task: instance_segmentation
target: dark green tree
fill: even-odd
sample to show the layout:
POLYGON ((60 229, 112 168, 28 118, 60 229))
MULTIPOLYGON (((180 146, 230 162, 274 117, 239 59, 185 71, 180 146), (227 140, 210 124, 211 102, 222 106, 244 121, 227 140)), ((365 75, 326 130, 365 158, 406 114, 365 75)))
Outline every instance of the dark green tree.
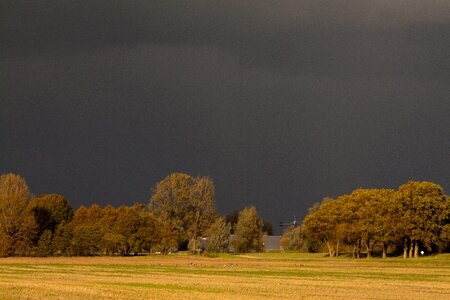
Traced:
MULTIPOLYGON (((48 241, 49 236, 52 237, 60 223, 65 222, 67 223, 71 221, 73 216, 73 212, 72 208, 66 199, 62 195, 56 194, 43 194, 33 199, 30 203, 27 208, 34 216, 38 227, 35 242, 38 247, 38 254, 43 253, 39 244, 42 245, 41 236, 45 231, 50 231, 51 235, 47 234, 44 241, 48 241)), ((46 249, 45 256, 52 255, 46 249)))
POLYGON ((284 230, 280 240, 280 246, 281 246, 283 250, 289 250, 302 251, 302 250, 305 246, 305 236, 304 227, 302 226, 297 226, 291 225, 284 230))
POLYGON ((243 209, 239 214, 238 222, 235 226, 234 231, 234 237, 231 242, 235 251, 239 253, 252 252, 261 252, 263 249, 263 243, 262 239, 263 233, 263 221, 259 218, 255 207, 251 206, 243 209))
POLYGON ((70 256, 74 254, 72 241, 73 239, 73 231, 71 222, 67 222, 63 220, 61 223, 59 223, 53 236, 53 251, 54 255, 66 256, 70 256))
POLYGON ((38 241, 37 250, 37 255, 46 257, 47 256, 52 256, 53 254, 53 246, 52 235, 52 231, 47 229, 48 230, 44 230, 40 236, 38 241))
POLYGON ((205 235, 207 239, 207 248, 208 252, 227 252, 229 247, 231 227, 231 224, 226 222, 223 217, 217 217, 216 219, 207 230, 205 235))

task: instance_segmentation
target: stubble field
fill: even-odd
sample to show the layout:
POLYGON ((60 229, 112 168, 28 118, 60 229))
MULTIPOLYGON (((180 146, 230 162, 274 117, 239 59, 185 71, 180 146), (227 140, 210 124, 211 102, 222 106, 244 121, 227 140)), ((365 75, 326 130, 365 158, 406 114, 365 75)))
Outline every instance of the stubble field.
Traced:
POLYGON ((354 260, 347 258, 329 259, 320 254, 267 253, 248 255, 226 255, 216 258, 182 255, 135 257, 85 257, 63 258, 0 258, 0 299, 289 299, 450 299, 450 255, 441 255, 413 260, 404 260, 400 258, 363 260, 354 260))

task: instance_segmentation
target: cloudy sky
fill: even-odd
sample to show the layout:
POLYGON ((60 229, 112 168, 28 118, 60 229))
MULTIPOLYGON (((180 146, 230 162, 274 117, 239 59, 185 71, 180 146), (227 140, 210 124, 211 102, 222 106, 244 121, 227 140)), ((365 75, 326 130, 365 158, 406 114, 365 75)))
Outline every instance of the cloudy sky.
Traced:
POLYGON ((223 214, 253 204, 261 215, 274 223, 303 217, 311 205, 327 196, 336 197, 360 187, 396 188, 409 180, 426 180, 442 184, 448 195, 450 187, 450 2, 446 0, 323 1, 319 0, 254 1, 113 1, 109 0, 73 1, 0 1, 0 173, 12 172, 23 175, 34 193, 62 193, 73 205, 146 203, 156 182, 175 171, 210 176, 216 184, 217 207, 223 214))

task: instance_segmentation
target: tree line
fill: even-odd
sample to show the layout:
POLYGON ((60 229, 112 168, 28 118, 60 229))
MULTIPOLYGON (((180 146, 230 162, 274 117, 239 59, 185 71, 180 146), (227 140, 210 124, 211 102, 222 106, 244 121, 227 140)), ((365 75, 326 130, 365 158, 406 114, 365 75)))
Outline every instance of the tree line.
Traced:
POLYGON ((330 257, 338 256, 342 248, 351 249, 354 258, 360 258, 363 251, 368 258, 372 257, 375 248, 379 249, 384 259, 389 253, 402 254, 404 258, 419 257, 419 251, 443 251, 448 248, 450 237, 450 197, 446 196, 442 187, 436 183, 410 181, 396 190, 388 189, 358 189, 347 195, 343 195, 335 199, 327 198, 312 207, 304 220, 301 228, 291 228, 284 234, 284 242, 287 246, 304 247, 304 243, 309 243, 309 247, 320 244, 325 245, 330 257))
POLYGON ((257 252, 263 250, 262 235, 272 230, 270 224, 259 217, 255 207, 246 207, 241 212, 236 211, 225 217, 218 214, 216 210, 214 184, 209 177, 195 177, 180 173, 173 173, 156 184, 147 205, 137 203, 131 206, 114 207, 109 205, 103 208, 95 204, 89 207, 81 206, 74 212, 66 198, 58 194, 46 194, 34 196, 23 178, 15 174, 5 174, 0 176, 0 256, 49 256, 62 255, 66 256, 117 255, 135 255, 143 253, 167 253, 184 249, 197 252, 204 248, 211 252, 226 252, 232 246, 235 252, 257 252))
MULTIPOLYGON (((216 211, 214 183, 209 177, 195 177, 181 173, 172 173, 154 186, 148 203, 116 207, 109 205, 102 208, 94 203, 89 207, 81 206, 74 212, 66 198, 58 194, 46 194, 34 196, 23 178, 15 174, 0 175, 0 256, 43 256, 132 255, 150 253, 167 253, 182 250, 187 250, 196 253, 206 248, 210 252, 225 252, 232 248, 234 252, 263 252, 263 235, 272 233, 271 224, 259 217, 254 205, 221 217, 216 211)), ((403 255, 403 257, 418 257, 420 249, 428 251, 444 251, 449 249, 450 233, 450 197, 446 196, 442 187, 435 183, 410 181, 396 189, 357 189, 350 194, 340 196, 335 199, 327 198, 313 206, 301 225, 287 228, 280 239, 281 248, 315 253, 324 247, 331 257, 350 251, 355 258, 370 257, 378 251, 383 258, 390 254, 403 255)))

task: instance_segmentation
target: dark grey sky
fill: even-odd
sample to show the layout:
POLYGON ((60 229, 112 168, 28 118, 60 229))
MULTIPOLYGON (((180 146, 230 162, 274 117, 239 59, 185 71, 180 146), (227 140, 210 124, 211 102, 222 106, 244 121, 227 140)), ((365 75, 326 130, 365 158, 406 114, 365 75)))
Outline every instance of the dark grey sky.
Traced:
POLYGON ((0 173, 13 172, 24 176, 34 193, 60 193, 66 196, 73 206, 110 203, 116 205, 147 201, 155 183, 174 171, 211 176, 215 182, 218 208, 222 214, 254 204, 261 215, 274 223, 304 216, 311 205, 326 196, 335 197, 361 187, 396 187, 410 180, 427 180, 441 184, 448 194, 450 189, 450 6, 449 0, 375 1, 256 1, 98 1, 4 1, 0 1, 0 173))

